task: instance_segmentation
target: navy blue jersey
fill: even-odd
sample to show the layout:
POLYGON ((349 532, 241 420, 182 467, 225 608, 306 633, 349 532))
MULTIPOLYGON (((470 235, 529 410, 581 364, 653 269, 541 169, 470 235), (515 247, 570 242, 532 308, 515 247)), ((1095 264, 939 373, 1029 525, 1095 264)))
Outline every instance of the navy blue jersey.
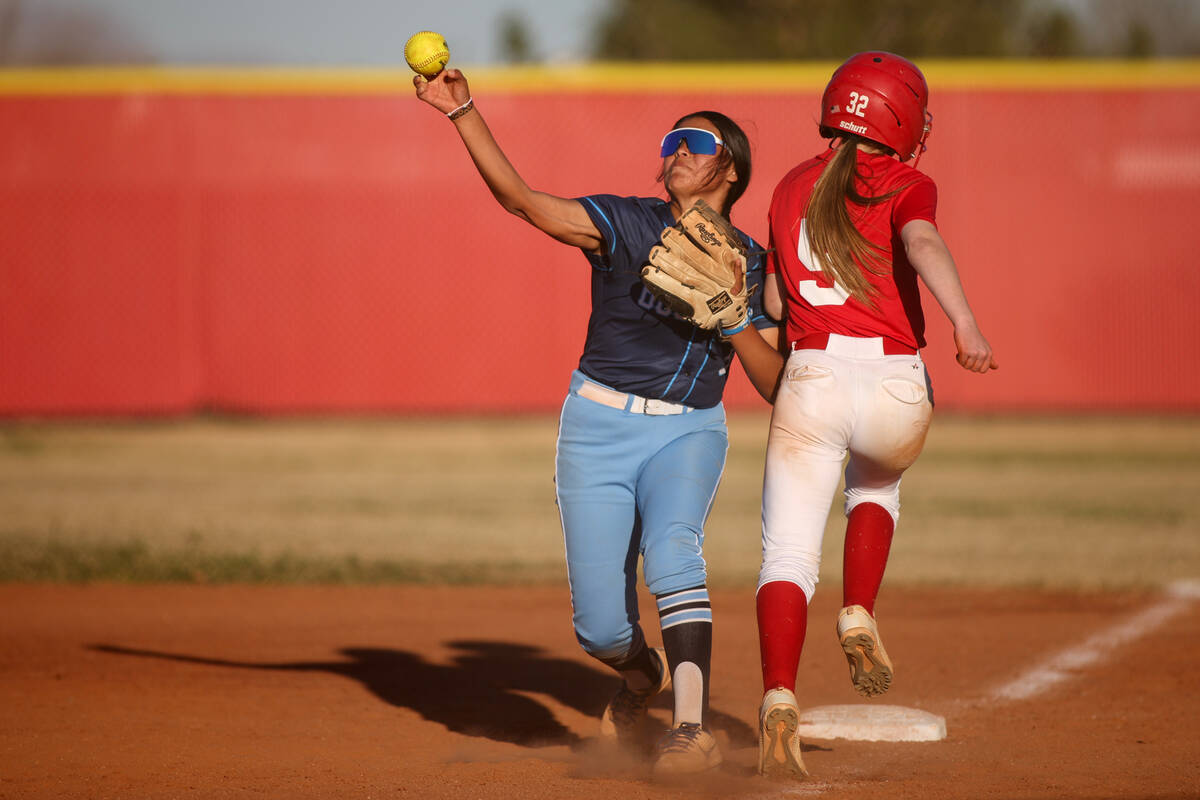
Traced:
MULTIPOLYGON (((585 253, 593 268, 591 284, 592 309, 579 369, 594 380, 621 391, 707 409, 721 401, 734 349, 715 332, 700 330, 673 312, 642 284, 640 272, 663 229, 676 223, 667 202, 657 198, 619 197, 614 195, 594 195, 578 198, 603 238, 601 254, 585 253)), ((760 254, 748 255, 748 285, 759 289, 750 298, 750 316, 756 328, 776 325, 763 312, 762 305, 765 258, 760 254)), ((747 235, 739 231, 745 243, 754 251, 763 249, 747 235)))

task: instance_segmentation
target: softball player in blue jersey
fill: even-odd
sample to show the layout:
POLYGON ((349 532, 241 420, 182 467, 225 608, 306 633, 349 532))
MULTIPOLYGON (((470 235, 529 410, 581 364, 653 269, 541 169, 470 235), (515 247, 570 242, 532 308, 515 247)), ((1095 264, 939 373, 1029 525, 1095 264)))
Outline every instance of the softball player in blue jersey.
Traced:
MULTIPOLYGON (((715 740, 705 727, 713 624, 702 551, 703 530, 724 466, 728 440, 721 397, 734 351, 719 334, 700 330, 676 316, 641 284, 640 270, 661 233, 698 199, 727 215, 750 181, 750 144, 741 129, 722 113, 703 111, 683 116, 661 140, 661 179, 670 200, 604 195, 568 199, 532 190, 510 164, 476 108, 462 72, 448 69, 432 79, 414 78, 418 97, 449 116, 490 190, 503 207, 558 240, 583 250, 591 267, 591 311, 584 350, 561 412, 556 461, 557 500, 563 529, 576 637, 586 652, 617 670, 624 682, 601 716, 601 737, 633 743, 652 697, 673 685, 674 725, 658 740, 655 773, 697 772, 717 765, 722 759, 715 740), (656 598, 664 648, 648 647, 639 619, 636 596, 637 564, 640 555, 647 587, 656 598)), ((763 316, 760 291, 752 298, 751 319, 769 341, 777 341, 776 324, 763 316)), ((763 258, 750 258, 749 284, 763 284, 763 258)), ((752 251, 762 249, 742 234, 752 251)))

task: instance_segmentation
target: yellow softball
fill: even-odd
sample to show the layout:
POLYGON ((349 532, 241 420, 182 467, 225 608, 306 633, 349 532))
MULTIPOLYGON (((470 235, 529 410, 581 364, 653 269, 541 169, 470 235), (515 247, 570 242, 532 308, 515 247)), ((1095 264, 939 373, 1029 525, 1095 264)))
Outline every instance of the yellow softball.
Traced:
POLYGON ((441 34, 430 31, 422 31, 413 35, 407 40, 404 50, 405 60, 413 71, 428 78, 435 76, 442 70, 448 61, 450 56, 447 43, 441 34))

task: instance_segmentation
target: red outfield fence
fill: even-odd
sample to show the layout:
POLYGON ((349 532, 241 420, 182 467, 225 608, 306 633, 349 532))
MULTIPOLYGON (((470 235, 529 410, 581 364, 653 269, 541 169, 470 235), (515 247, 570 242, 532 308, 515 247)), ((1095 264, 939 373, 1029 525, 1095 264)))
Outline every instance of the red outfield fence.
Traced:
MULTIPOLYGON (((138 72, 0 72, 0 415, 169 414, 212 408, 260 413, 545 411, 557 408, 584 339, 589 269, 581 254, 542 235, 495 205, 447 120, 413 98, 406 73, 204 73, 138 72)), ((922 166, 940 185, 939 222, 1003 369, 984 378, 954 365, 949 329, 929 298, 929 361, 939 407, 973 411, 1200 410, 1200 225, 1200 61, 1162 64, 928 65, 935 127, 922 166)), ((821 86, 833 65, 599 69, 479 72, 472 81, 476 100, 511 159, 533 187, 558 194, 657 194, 657 140, 675 118, 698 108, 720 109, 745 125, 755 147, 754 180, 733 214, 736 224, 761 237, 773 185, 791 165, 822 147, 814 123, 821 86)), ((761 404, 741 374, 732 378, 730 408, 761 404)))

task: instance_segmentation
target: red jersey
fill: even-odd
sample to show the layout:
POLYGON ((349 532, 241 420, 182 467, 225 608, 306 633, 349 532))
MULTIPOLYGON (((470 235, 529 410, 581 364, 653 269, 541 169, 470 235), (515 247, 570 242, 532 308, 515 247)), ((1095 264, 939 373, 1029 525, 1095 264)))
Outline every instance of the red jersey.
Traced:
POLYGON ((897 194, 878 204, 861 206, 847 200, 847 206, 858 230, 877 247, 885 265, 890 264, 888 273, 880 276, 864 269, 863 276, 876 288, 875 309, 853 298, 823 272, 819 261, 812 256, 805 231, 804 215, 815 183, 833 154, 832 149, 795 167, 777 185, 769 211, 769 226, 772 251, 768 260, 767 273, 782 273, 789 343, 812 333, 831 333, 856 337, 887 337, 917 350, 925 345, 924 322, 915 270, 909 263, 898 231, 909 221, 920 218, 935 224, 936 186, 929 177, 892 157, 859 151, 857 190, 866 197, 879 196, 903 187, 897 194))

